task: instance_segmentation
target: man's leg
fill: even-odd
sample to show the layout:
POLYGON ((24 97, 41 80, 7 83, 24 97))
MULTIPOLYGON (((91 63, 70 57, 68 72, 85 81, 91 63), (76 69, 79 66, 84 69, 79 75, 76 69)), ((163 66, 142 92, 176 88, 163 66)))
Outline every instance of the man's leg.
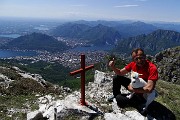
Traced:
POLYGON ((146 101, 145 107, 144 110, 147 109, 147 108, 152 101, 154 101, 154 100, 158 95, 156 90, 153 90, 152 92, 148 94, 146 101))
POLYGON ((130 106, 135 108, 144 116, 146 116, 146 112, 142 112, 146 102, 146 99, 142 96, 144 95, 138 94, 135 93, 131 99, 129 100, 129 104, 130 106))
POLYGON ((139 108, 141 105, 146 103, 146 99, 144 98, 142 94, 136 94, 136 92, 130 100, 130 106, 137 108, 139 108))
MULTIPOLYGON (((109 102, 113 102, 113 99, 117 97, 116 96, 121 94, 120 90, 121 86, 121 85, 125 87, 127 90, 127 86, 130 84, 131 80, 130 79, 123 76, 118 76, 118 75, 114 77, 113 80, 113 96, 110 96, 108 99, 109 102)), ((118 99, 119 101, 119 98, 118 99)))
POLYGON ((119 94, 116 96, 116 100, 119 107, 123 108, 129 106, 136 108, 139 110, 139 109, 143 109, 141 108, 142 104, 145 104, 146 102, 146 101, 143 96, 135 93, 134 94, 132 97, 131 99, 130 97, 130 99, 123 95, 119 94))
POLYGON ((116 99, 117 103, 118 106, 122 108, 126 107, 129 102, 129 100, 126 96, 122 95, 120 91, 121 85, 125 87, 127 90, 127 88, 131 81, 130 79, 123 76, 116 76, 113 80, 113 94, 116 99))
POLYGON ((118 76, 118 75, 114 77, 113 80, 113 94, 115 98, 118 94, 121 94, 120 90, 121 86, 121 85, 125 87, 127 90, 127 88, 131 81, 130 79, 123 76, 118 76))
POLYGON ((121 108, 127 107, 129 105, 130 101, 130 99, 125 96, 124 96, 120 94, 119 93, 116 97, 117 105, 121 108))

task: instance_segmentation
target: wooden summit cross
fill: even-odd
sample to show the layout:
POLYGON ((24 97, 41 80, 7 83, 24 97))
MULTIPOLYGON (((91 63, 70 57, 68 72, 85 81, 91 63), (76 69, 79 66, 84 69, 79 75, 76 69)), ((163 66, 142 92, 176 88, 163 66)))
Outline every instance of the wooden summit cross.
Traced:
POLYGON ((85 56, 83 53, 81 56, 81 68, 72 72, 70 72, 70 75, 75 75, 81 73, 81 100, 80 101, 81 105, 86 105, 85 100, 85 71, 90 70, 88 69, 94 68, 94 65, 92 65, 85 67, 85 56))

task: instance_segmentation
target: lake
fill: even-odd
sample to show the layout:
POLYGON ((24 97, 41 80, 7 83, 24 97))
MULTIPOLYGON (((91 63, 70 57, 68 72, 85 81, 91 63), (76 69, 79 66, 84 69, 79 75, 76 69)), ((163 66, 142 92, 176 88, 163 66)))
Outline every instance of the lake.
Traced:
POLYGON ((5 50, 0 50, 0 58, 6 58, 20 56, 35 56, 38 54, 34 51, 19 51, 5 50))
MULTIPOLYGON (((6 50, 0 50, 0 58, 6 58, 20 56, 30 56, 28 57, 32 56, 36 56, 39 54, 34 51, 20 51, 6 50)), ((104 50, 103 51, 113 50, 111 49, 115 46, 103 46, 99 47, 95 46, 90 46, 92 47, 77 47, 69 50, 69 51, 84 52, 91 51, 95 51, 102 50, 100 51, 104 50)))
POLYGON ((22 35, 16 34, 0 34, 0 38, 1 37, 13 38, 17 38, 21 36, 22 35))

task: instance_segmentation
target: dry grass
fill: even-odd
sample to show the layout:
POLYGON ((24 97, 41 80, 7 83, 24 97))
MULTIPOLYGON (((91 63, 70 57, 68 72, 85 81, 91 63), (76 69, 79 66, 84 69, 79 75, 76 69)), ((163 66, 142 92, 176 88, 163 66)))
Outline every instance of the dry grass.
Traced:
POLYGON ((180 108, 179 110, 180 106, 180 85, 178 85, 170 83, 160 80, 157 83, 156 87, 158 91, 159 95, 157 99, 155 100, 157 101, 164 105, 165 106, 172 111, 175 115, 177 120, 180 120, 180 108))

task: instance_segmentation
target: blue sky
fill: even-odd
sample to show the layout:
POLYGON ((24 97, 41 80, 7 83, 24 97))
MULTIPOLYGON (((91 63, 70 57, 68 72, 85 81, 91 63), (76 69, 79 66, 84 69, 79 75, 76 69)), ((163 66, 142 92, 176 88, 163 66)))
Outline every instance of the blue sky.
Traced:
POLYGON ((136 20, 155 21, 178 22, 180 22, 180 0, 0 0, 0 17, 20 17, 47 18, 57 19, 78 20, 83 20, 81 19, 88 20, 136 20))

